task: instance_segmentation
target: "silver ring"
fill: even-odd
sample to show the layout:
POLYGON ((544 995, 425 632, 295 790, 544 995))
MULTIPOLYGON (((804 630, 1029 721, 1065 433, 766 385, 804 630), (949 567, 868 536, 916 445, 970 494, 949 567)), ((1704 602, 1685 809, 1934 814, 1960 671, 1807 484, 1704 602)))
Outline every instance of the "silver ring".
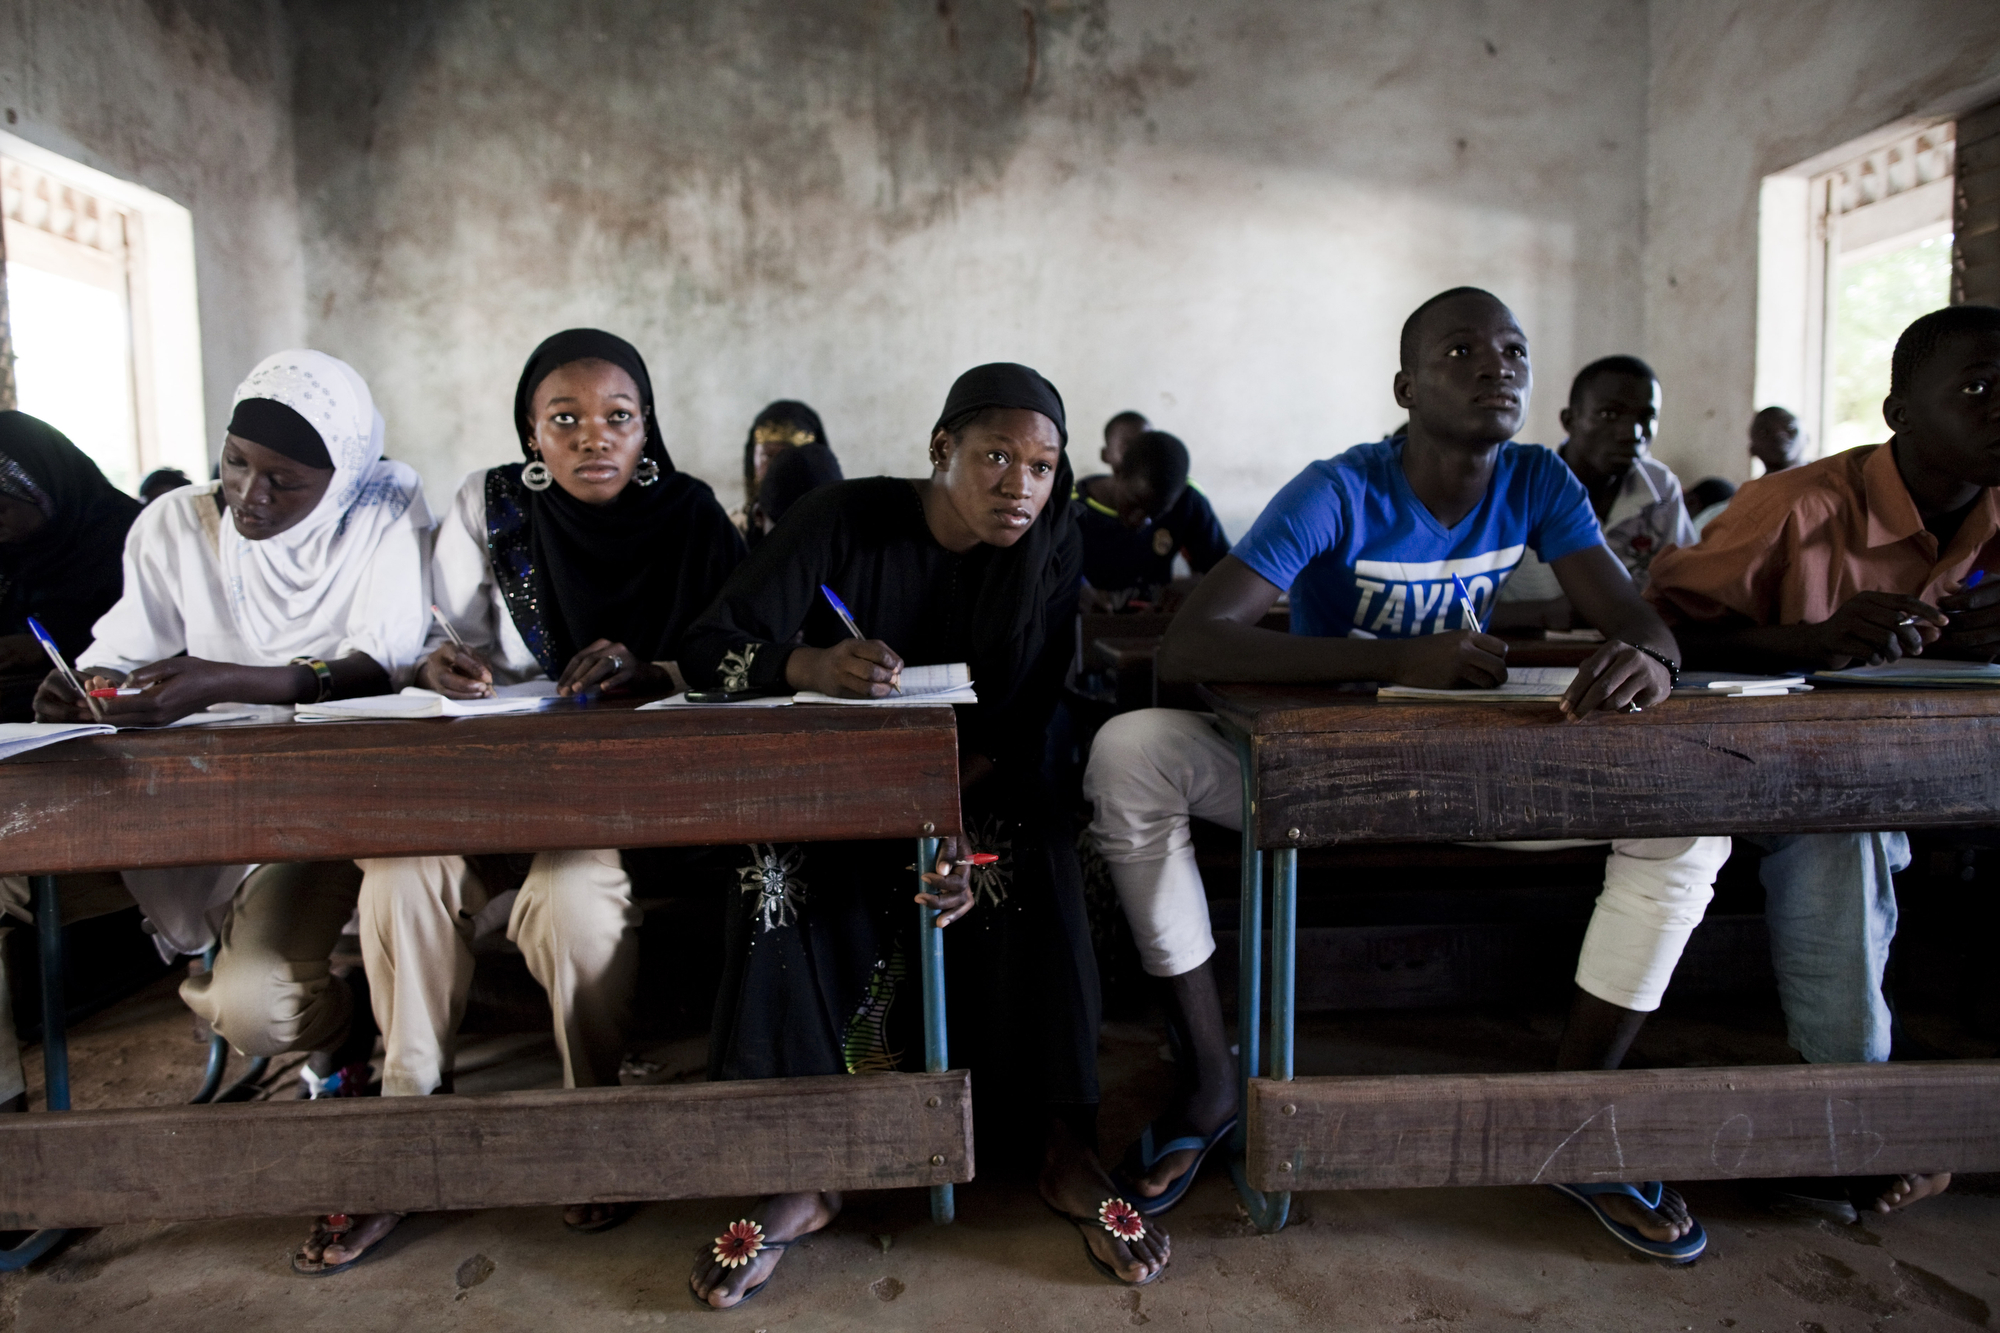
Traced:
POLYGON ((624 669, 624 663, 622 657, 616 655, 612 655, 607 659, 611 666, 614 673, 624 669))
POLYGON ((1642 707, 1635 702, 1630 702, 1621 711, 1628 713, 1638 713, 1643 711, 1642 707))

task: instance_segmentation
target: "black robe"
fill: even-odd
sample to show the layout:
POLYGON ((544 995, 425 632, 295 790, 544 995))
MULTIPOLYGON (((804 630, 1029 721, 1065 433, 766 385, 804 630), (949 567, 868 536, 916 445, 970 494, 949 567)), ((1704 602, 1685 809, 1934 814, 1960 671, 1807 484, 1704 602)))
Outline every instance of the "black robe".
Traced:
MULTIPOLYGON (((1059 816, 1042 775, 1043 739, 1068 660, 1080 565, 1073 529, 1057 545, 1039 606, 1011 608, 1029 640, 1014 659, 996 650, 984 619, 1004 611, 982 595, 1002 551, 983 545, 961 555, 946 551, 930 534, 917 491, 907 479, 873 478, 826 487, 803 500, 746 561, 684 641, 682 663, 691 680, 783 688, 785 660, 797 644, 827 648, 850 636, 817 589, 824 582, 841 595, 865 634, 888 643, 910 665, 969 661, 982 702, 958 708, 961 751, 991 757, 995 770, 962 798, 971 849, 999 853, 1000 862, 973 872, 979 905, 945 931, 948 1015, 954 1067, 972 1067, 983 1104, 1088 1104, 1097 1102, 1096 1044, 1101 1005, 1071 827, 1059 816)), ((726 974, 711 1039, 710 1076, 719 1080, 922 1068, 921 1007, 916 966, 913 841, 752 847, 739 874, 739 900, 728 913, 726 974)))

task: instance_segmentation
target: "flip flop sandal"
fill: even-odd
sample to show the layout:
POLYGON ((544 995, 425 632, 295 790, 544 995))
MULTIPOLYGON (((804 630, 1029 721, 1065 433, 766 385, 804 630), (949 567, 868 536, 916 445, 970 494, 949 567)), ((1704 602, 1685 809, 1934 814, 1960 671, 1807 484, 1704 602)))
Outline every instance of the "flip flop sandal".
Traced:
POLYGON ((635 1215, 639 1206, 636 1202, 624 1202, 611 1205, 608 1213, 597 1221, 583 1223, 572 1223, 565 1218, 564 1224, 567 1229, 578 1234, 597 1234, 620 1226, 635 1215))
POLYGON ((1114 1180, 1128 1192, 1143 1216, 1152 1217, 1164 1214, 1179 1202, 1193 1183, 1210 1151, 1232 1134, 1237 1124, 1237 1117, 1233 1115, 1206 1138, 1195 1135, 1180 1136, 1156 1147, 1154 1140, 1154 1123, 1149 1123, 1127 1153, 1114 1180), (1189 1150, 1198 1152, 1195 1161, 1158 1196, 1147 1198, 1131 1187, 1131 1182, 1150 1173, 1162 1159, 1173 1153, 1189 1150))
MULTIPOLYGON (((784 1241, 765 1240, 762 1225, 748 1218, 731 1223, 711 1244, 710 1257, 726 1268, 745 1267, 764 1251, 782 1251, 805 1239, 803 1235, 784 1241)), ((747 1303, 770 1284, 772 1278, 768 1276, 765 1280, 746 1290, 733 1306, 719 1308, 702 1299, 689 1286, 688 1293, 692 1301, 702 1309, 711 1313, 727 1313, 747 1303)))
POLYGON ((1115 1269, 1100 1259, 1090 1245, 1089 1237, 1092 1229, 1101 1228, 1120 1240, 1128 1242, 1143 1238, 1146 1232, 1144 1216, 1126 1199, 1114 1196, 1100 1202, 1096 1218, 1088 1218, 1069 1213, 1043 1201, 1051 1210, 1074 1226, 1083 1242, 1087 1259, 1099 1273, 1122 1286, 1137 1287, 1148 1285, 1164 1274, 1166 1265, 1156 1270, 1149 1276, 1137 1282, 1130 1282, 1119 1276, 1115 1269))
MULTIPOLYGON (((359 1254, 344 1262, 332 1265, 303 1258, 306 1247, 318 1245, 323 1257, 325 1246, 344 1237, 353 1227, 353 1218, 345 1213, 319 1216, 315 1221, 313 1233, 305 1244, 291 1257, 291 1268, 296 1275, 304 1277, 326 1277, 347 1271, 371 1255, 395 1229, 395 1223, 359 1254)), ((403 1215, 398 1214, 396 1224, 400 1224, 403 1215)))
POLYGON ((1598 1196, 1619 1195, 1633 1199, 1650 1209, 1658 1209, 1665 1190, 1663 1182, 1653 1181, 1639 1185, 1623 1182, 1576 1184, 1551 1184, 1551 1188, 1585 1205, 1614 1237, 1639 1254, 1672 1265, 1690 1264, 1705 1251, 1706 1235, 1701 1223, 1690 1216, 1690 1231, 1678 1240, 1670 1242, 1650 1240, 1635 1229, 1612 1219, 1597 1201, 1598 1196))

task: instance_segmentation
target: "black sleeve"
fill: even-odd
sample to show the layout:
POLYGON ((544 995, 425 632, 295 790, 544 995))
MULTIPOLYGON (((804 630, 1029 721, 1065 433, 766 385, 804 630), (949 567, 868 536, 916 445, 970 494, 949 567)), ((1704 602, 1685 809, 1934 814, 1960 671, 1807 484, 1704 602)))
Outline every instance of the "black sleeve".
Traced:
POLYGON ((1205 574, 1230 553, 1230 543, 1222 526, 1205 496, 1190 485, 1184 493, 1184 502, 1188 511, 1181 548, 1194 572, 1205 574))
POLYGON ((1081 539, 1072 525, 1054 564, 1045 604, 1045 638, 1040 654, 1028 665, 1020 685, 1004 704, 960 709, 962 751, 983 754, 1019 775, 1040 774, 1049 726, 1075 653, 1076 618, 1082 579, 1081 539))
POLYGON ((685 677, 693 688, 785 689, 785 666, 820 584, 825 581, 846 532, 840 485, 824 487, 802 499, 730 574, 715 599, 686 634, 680 666, 685 677))

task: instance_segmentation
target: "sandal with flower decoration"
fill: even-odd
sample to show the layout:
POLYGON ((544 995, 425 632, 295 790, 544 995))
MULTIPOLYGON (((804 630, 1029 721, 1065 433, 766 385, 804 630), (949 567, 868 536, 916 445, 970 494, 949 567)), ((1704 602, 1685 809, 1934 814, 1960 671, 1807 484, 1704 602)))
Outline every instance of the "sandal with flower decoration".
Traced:
MULTIPOLYGON (((801 1236, 785 1241, 766 1240, 762 1224, 750 1219, 740 1219, 730 1224, 711 1244, 711 1257, 724 1268, 734 1269, 746 1266, 765 1251, 783 1251, 805 1237, 801 1236)), ((746 1290, 734 1305, 718 1308, 704 1300, 689 1287, 690 1298, 704 1310, 720 1313, 739 1308, 768 1286, 772 1278, 768 1278, 746 1290)))
POLYGON ((1165 1265, 1138 1282, 1127 1282, 1091 1248, 1089 1236, 1092 1228, 1100 1227, 1122 1243, 1142 1239, 1147 1231, 1145 1218, 1133 1204, 1121 1197, 1111 1197, 1100 1202, 1095 1219, 1075 1215, 1050 1206, 1052 1210, 1075 1226, 1084 1243, 1087 1259, 1098 1272, 1122 1286, 1138 1287, 1150 1284, 1165 1272, 1165 1265))
POLYGON ((355 1220, 350 1214, 336 1213, 315 1218, 313 1231, 307 1242, 292 1256, 291 1267, 295 1274, 305 1277, 323 1277, 345 1272, 371 1255, 403 1219, 401 1214, 394 1214, 395 1221, 360 1253, 340 1264, 326 1264, 323 1251, 330 1245, 341 1241, 354 1228, 355 1220), (307 1256, 315 1252, 322 1257, 315 1259, 307 1256))

